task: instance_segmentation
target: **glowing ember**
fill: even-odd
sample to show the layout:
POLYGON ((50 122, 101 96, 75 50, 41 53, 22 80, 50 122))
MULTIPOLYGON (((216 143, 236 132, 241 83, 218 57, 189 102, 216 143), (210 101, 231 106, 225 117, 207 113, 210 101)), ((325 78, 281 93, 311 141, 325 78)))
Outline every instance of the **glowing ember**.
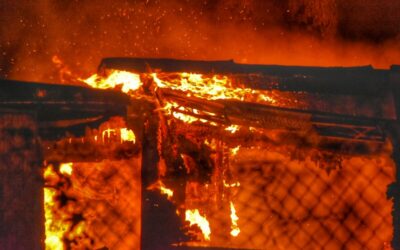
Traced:
POLYGON ((211 231, 209 223, 205 216, 203 218, 202 214, 201 216, 198 209, 194 209, 192 210, 186 210, 185 215, 185 220, 189 222, 190 224, 190 226, 195 225, 196 225, 201 229, 203 236, 206 241, 209 241, 210 239, 211 231))
MULTIPOLYGON (((136 141, 136 137, 133 131, 129 129, 125 128, 121 128, 119 129, 119 134, 117 133, 118 130, 116 129, 110 129, 110 128, 102 131, 102 141, 105 142, 107 138, 108 139, 112 138, 113 136, 117 136, 119 135, 120 139, 121 143, 125 141, 127 141, 135 143, 136 141)), ((97 141, 97 136, 95 136, 95 140, 97 141)))
MULTIPOLYGON (((106 76, 102 76, 95 74, 86 79, 79 79, 94 88, 108 89, 120 87, 122 92, 134 95, 135 91, 139 90, 142 85, 141 76, 145 79, 151 78, 156 86, 161 89, 170 89, 184 92, 189 97, 193 96, 199 98, 213 100, 229 99, 253 102, 258 102, 272 104, 277 102, 272 98, 268 92, 246 88, 236 87, 228 76, 222 75, 215 75, 207 76, 200 74, 181 72, 183 73, 146 73, 138 74, 125 71, 112 70, 110 74, 106 76)), ((165 101, 163 109, 175 118, 186 123, 200 122, 212 125, 216 125, 215 123, 203 118, 198 117, 190 114, 200 114, 199 110, 191 109, 181 106, 174 102, 169 101, 165 101)), ((231 125, 226 130, 234 133, 240 128, 236 125, 231 125)), ((215 116, 215 114, 203 111, 203 115, 215 116)))
POLYGON ((224 179, 223 182, 224 187, 230 188, 231 187, 240 187, 240 182, 230 183, 226 183, 224 179))
POLYGON ((107 129, 103 131, 102 134, 102 139, 104 143, 105 139, 105 138, 109 138, 108 139, 112 136, 110 135, 115 133, 115 129, 107 129))
POLYGON ((127 93, 139 89, 142 85, 139 74, 137 74, 125 71, 113 70, 107 77, 103 77, 95 74, 86 79, 82 80, 84 82, 94 88, 105 89, 109 89, 116 88, 117 86, 121 87, 122 92, 127 93))
POLYGON ((158 180, 157 182, 153 184, 148 187, 148 190, 158 190, 163 194, 167 195, 167 198, 170 199, 173 197, 173 193, 174 193, 172 189, 167 188, 161 180, 158 180))
POLYGON ((240 148, 240 145, 237 146, 237 147, 230 149, 230 151, 232 155, 236 155, 238 152, 240 148))
POLYGON ((237 132, 240 128, 238 125, 230 125, 229 127, 225 128, 225 130, 231 132, 233 134, 237 132))
MULTIPOLYGON (((177 112, 178 111, 173 111, 172 113, 173 117, 177 119, 185 122, 186 123, 191 123, 196 122, 196 121, 207 122, 206 120, 197 118, 193 116, 177 112)), ((184 111, 186 110, 182 107, 179 107, 178 110, 184 111)))
POLYGON ((260 91, 253 90, 249 88, 242 88, 234 87, 231 79, 223 75, 219 75, 207 76, 200 74, 188 73, 184 72, 177 74, 159 74, 153 73, 152 76, 155 83, 161 88, 168 88, 174 90, 184 91, 188 97, 193 96, 210 100, 227 99, 241 100, 242 101, 254 98, 257 100, 272 103, 276 101, 266 94, 260 91))
POLYGON ((172 190, 162 186, 161 185, 160 190, 162 194, 166 194, 169 199, 172 198, 173 194, 173 191, 172 190))
POLYGON ((205 145, 209 146, 211 149, 216 150, 217 146, 217 142, 213 137, 210 141, 207 139, 204 141, 205 145))
MULTIPOLYGON (((58 195, 58 191, 54 188, 50 187, 44 187, 44 199, 45 221, 45 242, 46 250, 63 250, 64 246, 63 239, 70 226, 70 222, 66 222, 62 214, 55 213, 58 209, 56 199, 58 195)), ((57 176, 57 174, 54 169, 52 165, 48 165, 45 170, 44 175, 46 181, 50 181, 57 176)), ((66 171, 68 164, 61 164, 64 166, 63 171, 66 171)), ((61 167, 60 170, 61 173, 61 167)))
POLYGON ((230 218, 231 216, 231 230, 230 234, 234 237, 236 237, 238 236, 240 232, 240 228, 239 228, 237 223, 239 219, 240 218, 236 215, 236 211, 233 202, 230 202, 230 207, 231 213, 230 218))
POLYGON ((64 163, 60 164, 60 168, 59 169, 61 174, 68 175, 69 177, 72 173, 72 169, 73 163, 69 162, 71 163, 64 163))
POLYGON ((43 175, 45 180, 49 179, 50 178, 56 177, 57 175, 54 170, 52 165, 48 165, 45 169, 43 175))
POLYGON ((45 218, 45 240, 46 250, 64 250, 62 239, 64 234, 68 230, 61 224, 63 223, 53 218, 53 214, 52 212, 55 207, 54 198, 56 195, 56 190, 49 188, 44 188, 44 196, 45 218))
MULTIPOLYGON (((211 122, 205 119, 199 118, 196 117, 185 113, 190 113, 197 114, 201 113, 196 109, 191 109, 181 106, 175 102, 167 102, 163 108, 163 109, 167 114, 171 115, 175 118, 189 124, 194 122, 198 122, 207 123, 211 125, 217 125, 213 122, 211 122)), ((207 115, 215 116, 215 114, 208 112, 207 115)))
POLYGON ((134 143, 136 142, 136 138, 134 133, 133 131, 126 128, 121 128, 120 130, 121 142, 125 141, 129 141, 134 143))

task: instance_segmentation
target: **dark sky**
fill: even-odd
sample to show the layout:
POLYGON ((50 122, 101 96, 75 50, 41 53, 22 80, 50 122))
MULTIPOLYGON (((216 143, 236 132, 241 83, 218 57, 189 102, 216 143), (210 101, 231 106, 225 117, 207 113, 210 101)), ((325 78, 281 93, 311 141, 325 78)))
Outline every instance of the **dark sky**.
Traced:
POLYGON ((400 64, 400 1, 396 0, 193 0, 158 0, 128 1, 124 0, 102 1, 83 0, 79 1, 63 0, 18 1, 4 0, 0 4, 1 33, 0 38, 0 77, 25 80, 53 82, 59 81, 57 68, 52 62, 52 57, 56 55, 77 74, 83 77, 94 72, 102 57, 114 56, 167 57, 187 59, 233 59, 238 62, 295 65, 319 65, 323 66, 342 65, 346 66, 371 64, 377 67, 388 67, 392 64, 400 64))

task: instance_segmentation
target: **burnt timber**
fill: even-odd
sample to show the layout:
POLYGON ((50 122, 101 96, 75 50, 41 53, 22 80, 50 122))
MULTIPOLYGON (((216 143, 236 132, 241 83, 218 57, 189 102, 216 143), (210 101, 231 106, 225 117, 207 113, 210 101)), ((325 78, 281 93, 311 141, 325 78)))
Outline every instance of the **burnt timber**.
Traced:
POLYGON ((129 103, 129 97, 119 91, 109 90, 100 90, 87 87, 67 85, 35 83, 6 80, 0 80, 0 107, 4 110, 16 110, 20 112, 25 111, 30 113, 34 113, 38 124, 39 134, 44 138, 54 139, 64 137, 66 132, 79 136, 83 134, 86 126, 92 127, 96 127, 101 123, 107 120, 112 116, 120 115, 125 116, 128 103, 129 103))
MULTIPOLYGON (((257 89, 277 89, 287 91, 302 91, 337 94, 366 95, 373 96, 378 93, 387 91, 392 89, 389 80, 392 70, 385 70, 375 69, 370 66, 350 67, 315 67, 293 66, 267 65, 243 64, 237 64, 233 60, 219 61, 202 61, 188 60, 166 59, 142 58, 104 58, 99 66, 99 71, 109 69, 130 70, 136 72, 148 72, 151 70, 159 69, 164 72, 185 72, 227 74, 260 74, 265 81, 261 84, 255 84, 250 87, 257 89), (272 84, 265 84, 270 81, 272 84)), ((393 71, 397 66, 392 66, 393 71)))
MULTIPOLYGON (((389 122, 397 119, 394 109, 392 92, 393 84, 390 80, 394 70, 376 70, 369 66, 348 68, 342 67, 315 67, 236 64, 232 60, 224 61, 202 61, 167 59, 135 58, 104 58, 99 67, 99 73, 109 69, 126 70, 140 73, 157 71, 170 72, 216 73, 229 74, 258 74, 257 81, 250 83, 248 87, 256 89, 270 90, 274 89, 289 92, 307 92, 315 94, 348 96, 352 98, 358 98, 369 104, 371 108, 381 100, 390 100, 383 104, 385 110, 392 110, 384 114, 378 111, 375 116, 367 115, 358 115, 340 114, 317 110, 288 109, 263 105, 225 100, 212 102, 200 100, 192 97, 188 98, 182 93, 167 90, 163 90, 163 96, 168 96, 173 100, 190 107, 206 111, 215 111, 215 108, 219 109, 217 113, 226 118, 234 113, 235 121, 243 125, 254 122, 259 124, 261 120, 267 119, 268 126, 293 129, 297 129, 302 121, 311 122, 313 126, 322 136, 358 140, 385 141, 385 136, 382 127, 389 122)), ((231 124, 226 119, 218 120, 224 124, 231 124)), ((343 105, 343 103, 333 103, 333 105, 343 105)), ((208 117, 213 121, 213 117, 208 117)))

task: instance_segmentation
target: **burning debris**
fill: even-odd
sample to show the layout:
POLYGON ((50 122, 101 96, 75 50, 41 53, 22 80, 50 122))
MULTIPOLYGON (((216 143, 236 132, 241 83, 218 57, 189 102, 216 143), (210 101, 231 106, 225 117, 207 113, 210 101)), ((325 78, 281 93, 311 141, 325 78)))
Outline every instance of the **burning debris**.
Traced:
POLYGON ((206 217, 200 214, 198 209, 189 210, 191 209, 185 211, 185 220, 189 222, 191 227, 192 226, 195 225, 199 227, 203 235, 203 239, 207 241, 210 241, 211 232, 210 228, 209 223, 206 217))
POLYGON ((45 180, 44 197, 46 238, 45 239, 46 250, 81 249, 98 249, 105 246, 109 246, 115 249, 138 248, 140 244, 138 228, 140 220, 140 207, 135 206, 140 202, 140 189, 132 188, 140 184, 139 177, 138 149, 135 150, 136 137, 133 131, 125 127, 126 125, 122 118, 114 117, 108 121, 100 125, 99 130, 88 130, 84 137, 76 138, 66 138, 53 144, 49 143, 46 152, 47 160, 58 164, 49 164, 46 168, 43 175, 45 180), (61 163, 66 159, 74 160, 75 162, 61 163), (108 229, 110 223, 115 223, 112 230, 108 229), (117 213, 119 218, 114 218, 117 213))
MULTIPOLYGON (((341 186, 335 178, 346 171, 342 165, 358 165, 350 162, 363 152, 351 141, 339 141, 340 145, 348 145, 343 149, 331 149, 336 142, 323 139, 319 134, 322 132, 314 129, 322 124, 306 114, 293 113, 292 109, 310 108, 303 101, 286 103, 285 100, 293 101, 293 97, 282 92, 249 88, 242 83, 244 78, 219 74, 198 74, 182 72, 153 72, 147 73, 112 69, 103 71, 103 75, 94 75, 83 81, 92 87, 106 89, 118 89, 136 99, 151 103, 157 118, 157 154, 160 159, 155 170, 158 174, 151 185, 143 187, 152 192, 157 191, 176 207, 176 215, 189 224, 180 228, 189 238, 189 242, 171 242, 172 245, 216 246, 249 248, 286 247, 306 242, 294 242, 280 235, 281 244, 275 242, 278 230, 287 230, 317 247, 327 246, 340 247, 337 235, 321 229, 325 227, 325 222, 319 219, 323 210, 315 203, 303 205, 299 199, 304 195, 311 201, 306 192, 296 190, 308 187, 315 200, 320 198, 330 204, 332 196, 338 198, 336 192, 314 187, 316 182, 328 186, 332 185, 341 186), (311 223, 315 230, 322 230, 319 236, 337 239, 327 243, 309 242, 310 234, 293 232, 296 227, 306 231, 311 223), (283 181, 295 178, 298 184, 285 185, 278 195, 274 177, 283 181), (288 199, 295 199, 299 206, 309 211, 308 216, 296 210, 288 199), (259 200, 258 190, 270 190, 265 195, 265 202, 259 200), (305 170, 308 176, 315 175, 310 182, 300 177, 305 170), (259 166, 264 176, 257 175, 253 166, 259 166), (275 199, 281 199, 284 207, 277 208, 275 199), (278 177, 284 168, 288 171, 285 177, 278 177), (257 233, 257 223, 261 223, 262 230, 257 233), (325 175, 318 173, 317 168, 323 168, 325 175), (250 216, 253 212, 258 214, 255 220, 250 216)), ((138 142, 135 134, 126 128, 118 129, 109 127, 101 132, 102 142, 111 136, 119 135, 122 141, 138 142)), ((390 148, 374 146, 373 137, 363 143, 370 155, 386 158, 390 153, 390 148)), ((346 224, 346 204, 334 211, 330 211, 331 204, 324 210, 332 215, 328 220, 346 224)), ((362 219, 378 221, 389 214, 391 204, 383 198, 377 205, 375 218, 362 219)), ((383 165, 373 163, 381 172, 387 186, 394 178, 390 161, 385 159, 383 165)), ((390 242, 390 234, 382 234, 371 227, 369 232, 390 242)), ((363 246, 370 246, 360 233, 355 242, 363 246)), ((351 209, 359 210, 358 205, 349 198, 343 198, 343 202, 351 202, 351 209)), ((366 171, 361 178, 370 178, 366 171)), ((384 228, 392 227, 389 222, 384 228)), ((154 206, 161 206, 157 201, 154 206)))

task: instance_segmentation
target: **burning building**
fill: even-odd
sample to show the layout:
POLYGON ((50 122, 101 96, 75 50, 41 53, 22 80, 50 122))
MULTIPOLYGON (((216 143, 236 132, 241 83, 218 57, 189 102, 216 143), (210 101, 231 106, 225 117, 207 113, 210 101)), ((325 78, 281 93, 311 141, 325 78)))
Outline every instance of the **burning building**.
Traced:
POLYGON ((81 80, 93 88, 4 81, 2 105, 7 108, 3 114, 4 155, 3 160, 11 166, 5 173, 3 183, 4 200, 7 204, 4 225, 10 225, 3 240, 7 249, 37 245, 36 249, 212 249, 216 248, 233 249, 338 249, 348 247, 352 249, 390 249, 396 238, 398 214, 395 205, 396 186, 397 101, 395 93, 398 72, 395 66, 390 70, 376 70, 370 67, 334 68, 271 66, 237 64, 232 61, 187 61, 167 59, 107 58, 102 61, 98 74, 81 80), (36 220, 26 231, 20 229, 31 217, 36 220), (15 237, 22 234, 32 236, 21 243, 15 237), (9 210, 13 205, 20 209, 9 210))
MULTIPOLYGON (((221 49, 211 48, 205 52, 207 60, 172 59, 151 42, 157 50, 150 53, 152 57, 103 57, 95 75, 80 78, 56 56, 50 56, 60 77, 61 84, 39 83, 52 81, 54 76, 44 75, 32 77, 30 72, 20 77, 17 73, 30 70, 11 67, 10 57, 3 59, 9 67, 0 67, 4 79, 0 80, 0 132, 2 136, 0 160, 0 249, 10 250, 29 249, 59 250, 70 249, 141 249, 145 250, 202 249, 398 249, 400 240, 399 147, 399 100, 400 68, 389 59, 373 60, 386 69, 369 66, 348 66, 362 59, 329 59, 320 66, 288 66, 244 63, 258 59, 241 58, 240 63, 229 60, 210 60, 212 50, 222 57, 221 49), (341 66, 327 68, 338 61, 341 66)), ((358 32, 359 36, 351 36, 358 25, 345 26, 344 21, 350 19, 349 10, 360 3, 328 0, 321 3, 289 0, 281 4, 257 1, 229 1, 223 5, 219 3, 182 3, 182 13, 187 6, 233 14, 237 2, 246 7, 240 13, 240 22, 257 23, 256 29, 263 23, 285 26, 284 30, 308 31, 322 39, 339 36, 343 39, 366 39, 373 43, 386 42, 396 36, 397 31, 389 27, 383 35, 374 25, 370 27, 374 32, 358 32), (258 14, 257 7, 277 11, 283 9, 285 14, 268 17, 258 14)), ((143 23, 147 22, 146 15, 157 13, 160 19, 164 16, 153 1, 144 1, 137 6, 146 6, 152 10, 140 17, 143 23)), ((285 64, 313 64, 311 54, 307 52, 285 64)), ((224 26, 222 37, 231 37, 238 31, 224 26)), ((239 48, 224 38, 223 43, 227 50, 239 48)), ((119 17, 129 17, 130 8, 123 8, 119 17)), ((181 29, 170 30, 172 38, 180 37, 181 29)), ((300 39, 298 46, 306 49, 309 40, 300 39)), ((397 53, 387 42, 382 51, 397 53)), ((62 6, 73 12, 75 7, 61 1, 62 6)), ((171 36, 163 37, 154 28, 155 36, 168 41, 171 36)), ((119 20, 104 27, 104 32, 118 24, 119 20)), ((201 47, 190 45, 188 51, 201 51, 201 47)), ((364 59, 376 59, 374 55, 359 55, 364 59)), ((49 9, 53 4, 45 2, 40 8, 49 9)), ((214 18, 209 12, 205 12, 206 19, 214 18)), ((85 68, 77 59, 75 66, 85 68)), ((275 36, 272 44, 283 39, 275 36)), ((178 48, 187 48, 177 40, 178 48)), ((251 33, 257 37, 265 31, 251 33)), ((389 12, 388 19, 397 17, 389 12)), ((214 44, 205 40, 201 44, 214 44)), ((179 1, 171 1, 171 7, 179 1)))

